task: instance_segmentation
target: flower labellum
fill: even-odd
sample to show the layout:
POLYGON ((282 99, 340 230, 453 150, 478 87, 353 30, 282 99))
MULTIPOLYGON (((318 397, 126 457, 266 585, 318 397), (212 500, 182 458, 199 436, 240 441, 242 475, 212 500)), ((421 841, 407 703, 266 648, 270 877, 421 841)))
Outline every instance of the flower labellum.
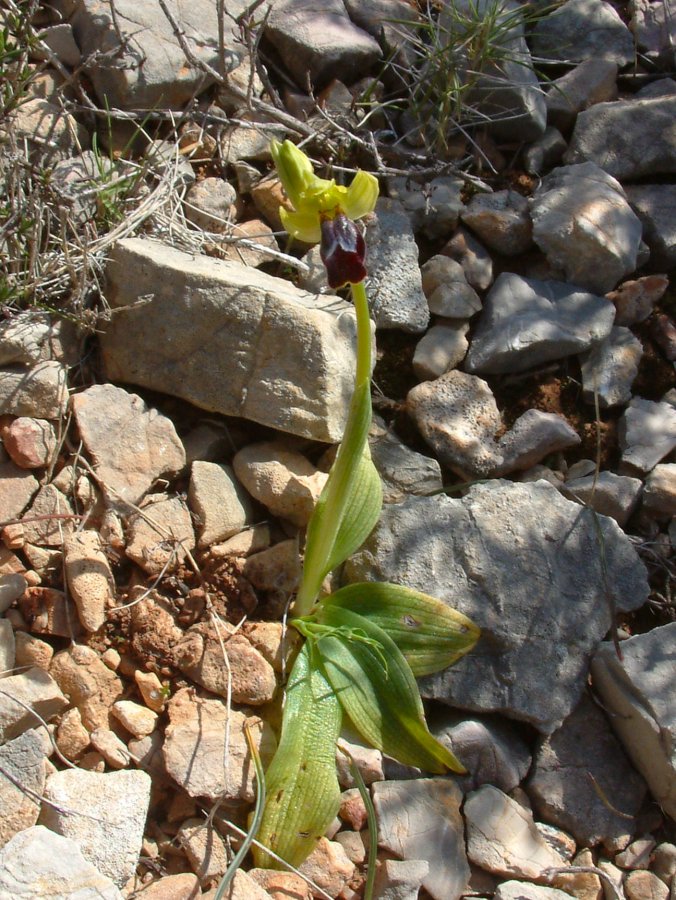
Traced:
POLYGON ((366 277, 365 258, 365 240, 353 222, 340 212, 332 219, 324 219, 321 223, 321 237, 320 256, 326 268, 328 284, 333 290, 342 287, 349 283, 354 284, 360 282, 366 277))

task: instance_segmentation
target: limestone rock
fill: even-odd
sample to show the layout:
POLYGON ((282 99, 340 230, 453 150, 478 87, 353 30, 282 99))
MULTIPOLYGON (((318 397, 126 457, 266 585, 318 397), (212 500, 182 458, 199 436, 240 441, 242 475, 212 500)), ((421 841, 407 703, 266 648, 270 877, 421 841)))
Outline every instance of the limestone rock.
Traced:
POLYGON ((190 689, 180 689, 168 704, 169 720, 162 752, 167 772, 191 797, 205 797, 214 801, 218 799, 252 802, 254 798, 253 780, 254 772, 244 733, 244 724, 248 721, 265 766, 269 762, 275 750, 275 739, 271 728, 258 717, 233 710, 228 717, 227 705, 221 700, 196 697, 190 689), (223 764, 226 732, 226 723, 229 728, 229 753, 227 771, 223 764))
POLYGON ((676 207, 676 184, 641 184, 627 186, 626 191, 629 202, 643 224, 643 239, 650 248, 649 269, 653 271, 667 270, 676 266, 676 217, 673 212, 676 207))
POLYGON ((421 184, 404 176, 396 176, 388 180, 388 196, 401 202, 410 220, 412 229, 416 233, 421 232, 427 237, 433 240, 447 236, 457 224, 459 214, 462 208, 461 192, 463 185, 462 180, 445 176, 433 178, 421 184))
POLYGON ((467 281, 475 290, 486 290, 493 281, 493 267, 490 255, 480 242, 465 228, 459 226, 455 234, 444 246, 441 251, 441 255, 446 256, 457 262, 461 265, 467 281))
POLYGON ((171 421, 153 409, 149 409, 141 398, 111 384, 101 384, 90 387, 72 398, 72 407, 76 422, 85 447, 93 461, 100 485, 109 504, 129 503, 136 504, 160 476, 180 471, 185 463, 184 450, 171 421))
POLYGON ((238 482, 230 466, 223 464, 195 461, 192 466, 188 497, 190 506, 199 523, 199 544, 203 547, 222 541, 240 532, 251 520, 253 512, 251 503, 247 495, 238 482))
POLYGON ((607 294, 607 298, 613 302, 616 308, 615 325, 620 326, 631 326, 643 321, 648 318, 653 311, 655 305, 662 297, 669 285, 669 279, 664 275, 651 275, 632 280, 625 281, 614 291, 607 294))
POLYGON ((658 464, 651 472, 646 480, 643 493, 643 508, 648 514, 661 518, 676 516, 676 463, 658 464))
POLYGON ((0 696, 0 743, 17 737, 36 725, 38 721, 31 711, 34 710, 43 720, 48 721, 61 711, 67 704, 67 700, 62 694, 56 681, 40 668, 34 667, 26 671, 2 679, 2 692, 0 696))
POLYGON ((174 875, 165 875, 144 888, 138 895, 138 900, 200 900, 202 894, 197 877, 191 873, 181 873, 174 875))
POLYGON ((8 519, 18 518, 27 506, 38 489, 39 483, 33 474, 29 471, 19 468, 13 461, 0 462, 0 508, 8 519))
POLYGON ((287 519, 299 527, 306 527, 315 505, 327 479, 326 474, 319 471, 300 453, 275 442, 263 442, 246 446, 236 454, 233 460, 233 469, 240 482, 254 498, 268 508, 273 515, 287 519))
POLYGON ((484 477, 494 472, 502 462, 503 458, 496 444, 495 435, 501 425, 501 419, 492 393, 487 383, 480 378, 453 369, 433 381, 420 383, 410 391, 406 401, 409 412, 425 440, 431 445, 440 461, 462 475, 468 473, 473 476, 484 477))
POLYGON ((643 351, 641 343, 627 327, 615 326, 604 340, 591 349, 582 359, 582 370, 584 398, 589 403, 594 403, 597 395, 601 407, 606 408, 627 403, 631 398, 631 386, 637 374, 643 351))
POLYGON ((121 700, 115 702, 112 709, 113 715, 135 738, 139 739, 152 733, 157 725, 158 717, 157 713, 148 708, 130 700, 121 700))
POLYGON ((128 527, 125 554, 150 575, 156 575, 173 570, 184 561, 187 553, 195 548, 195 536, 189 511, 183 499, 165 494, 150 494, 140 504, 141 513, 133 513, 128 519, 128 527))
POLYGON ((308 877, 321 888, 332 897, 337 897, 341 892, 355 872, 355 866, 348 858, 342 846, 338 843, 322 837, 310 855, 299 867, 299 871, 308 877))
POLYGON ((200 623, 189 629, 174 648, 173 655, 177 665, 184 674, 211 692, 226 697, 231 689, 233 702, 260 705, 271 700, 276 690, 276 679, 272 667, 257 649, 241 634, 218 633, 211 624, 200 623), (223 657, 224 649, 228 657, 229 667, 223 657))
POLYGON ((584 696, 581 702, 558 730, 541 742, 536 755, 527 788, 539 816, 545 821, 568 830, 580 846, 591 847, 603 842, 610 849, 633 834, 635 825, 628 817, 638 815, 646 790, 643 779, 636 773, 610 729, 608 721, 599 707, 584 696), (600 785, 607 796, 613 798, 612 804, 624 814, 618 816, 602 800, 594 784, 600 785))
POLYGON ((566 280, 596 293, 608 292, 626 275, 635 270, 642 231, 640 220, 633 212, 619 183, 595 164, 589 162, 557 168, 542 180, 531 201, 534 240, 545 254, 549 263, 563 272, 566 280))
POLYGON ((68 402, 67 373, 63 365, 56 361, 40 361, 29 369, 16 365, 4 368, 0 372, 0 414, 7 414, 48 419, 58 419, 65 414, 68 402))
POLYGON ((666 402, 657 403, 635 396, 629 404, 619 424, 619 441, 622 452, 622 465, 625 470, 632 472, 646 473, 651 470, 676 447, 676 409, 666 402))
POLYGON ((665 96, 651 99, 622 100, 610 103, 600 103, 583 112, 578 116, 569 147, 564 159, 567 164, 573 164, 589 160, 594 162, 609 174, 620 180, 631 180, 646 176, 654 177, 659 174, 668 174, 676 171, 676 146, 673 140, 674 122, 676 115, 676 96, 665 96))
POLYGON ((197 182, 188 190, 184 202, 186 218, 205 231, 218 233, 227 231, 233 205, 237 198, 235 188, 222 178, 208 177, 197 182))
POLYGON ((485 785, 469 796, 465 803, 464 812, 468 835, 468 856, 473 863, 497 875, 525 879, 531 881, 546 880, 544 873, 547 869, 561 867, 564 863, 564 859, 548 845, 535 826, 531 813, 498 789, 490 785, 485 785))
POLYGON ((176 837, 178 843, 185 852, 191 867, 201 883, 206 884, 222 877, 228 866, 228 855, 224 841, 212 825, 200 818, 190 818, 183 823, 176 837))
POLYGON ((465 357, 469 346, 466 336, 468 329, 468 323, 464 322, 457 324, 451 322, 447 324, 436 324, 431 327, 417 344, 413 360, 413 369, 420 380, 435 379, 459 365, 465 357))
POLYGON ((429 310, 423 290, 418 262, 418 250, 408 217, 399 201, 381 198, 377 202, 374 216, 367 224, 365 238, 368 249, 368 274, 366 282, 372 316, 378 328, 392 328, 414 333, 424 333, 429 321, 429 310))
POLYGON ((616 63, 606 59, 593 57, 585 60, 559 78, 552 81, 547 88, 546 98, 548 122, 565 131, 572 126, 578 113, 597 103, 617 99, 617 75, 618 67, 616 63))
POLYGON ((579 62, 590 59, 611 61, 621 68, 634 60, 634 40, 632 34, 613 7, 599 0, 567 0, 563 4, 537 21, 532 36, 534 53, 540 58, 571 62, 579 62))
POLYGON ((65 535, 73 530, 73 519, 68 517, 73 516, 73 509, 67 497, 53 483, 48 483, 41 488, 34 497, 30 507, 23 517, 28 520, 23 525, 24 541, 47 547, 61 547, 65 535))
POLYGON ((498 885, 494 895, 495 900, 563 900, 571 895, 559 889, 515 880, 503 881, 498 885))
POLYGON ((437 460, 410 449, 398 438, 396 434, 373 420, 369 441, 372 460, 381 478, 383 493, 383 503, 398 503, 410 494, 425 495, 439 492, 443 485, 440 466, 437 460))
POLYGON ((610 606, 598 600, 611 591, 619 610, 639 608, 648 596, 646 572, 633 547, 612 519, 598 517, 605 547, 606 577, 593 513, 565 500, 554 487, 542 481, 524 484, 496 481, 472 487, 462 500, 444 496, 409 498, 395 508, 385 507, 378 524, 362 549, 345 564, 345 581, 390 580, 433 595, 470 617, 483 631, 476 649, 447 670, 420 680, 422 696, 470 710, 500 712, 512 718, 528 721, 547 734, 556 729, 572 710, 584 689, 589 657, 611 626, 610 606), (426 523, 422 541, 420 523, 426 523))
POLYGON ((607 336, 612 326, 615 308, 604 298, 558 281, 540 281, 509 273, 502 273, 485 298, 483 311, 471 343, 465 364, 468 372, 494 374, 519 372, 534 366, 581 352, 607 336))
POLYGON ((468 282, 461 264, 448 256, 438 255, 432 257, 421 267, 422 287, 427 298, 430 312, 436 315, 457 319, 468 319, 481 309, 481 302, 476 292, 468 282))
POLYGON ((94 750, 98 752, 108 766, 113 769, 123 769, 127 767, 131 760, 131 755, 127 747, 117 735, 111 729, 100 727, 91 732, 90 739, 94 750))
POLYGON ((8 619, 0 618, 0 679, 11 673, 15 665, 15 639, 12 624, 8 619))
POLYGON ((524 167, 529 174, 542 175, 560 163, 567 146, 567 142, 559 130, 552 126, 548 126, 544 133, 524 151, 524 167))
POLYGON ((138 770, 103 773, 89 772, 79 769, 69 769, 52 774, 47 780, 45 796, 60 808, 43 805, 40 822, 55 832, 76 841, 83 855, 100 871, 121 887, 133 875, 139 858, 150 797, 151 780, 148 774, 138 770))
POLYGON ((31 161, 40 166, 51 167, 60 160, 73 156, 82 149, 89 146, 89 135, 87 129, 72 115, 64 110, 62 106, 41 98, 25 98, 10 115, 9 124, 18 143, 26 142, 31 161))
POLYGON ((238 416, 317 440, 336 441, 341 437, 352 388, 355 359, 355 318, 348 305, 335 300, 329 307, 317 297, 294 287, 291 283, 239 264, 186 254, 153 241, 133 238, 118 242, 110 255, 107 298, 116 311, 100 340, 108 378, 130 382, 175 395, 209 411, 238 416))
POLYGON ((469 880, 470 872, 465 852, 463 823, 460 808, 462 793, 452 780, 440 778, 377 782, 371 790, 379 828, 379 845, 402 859, 425 860, 430 868, 421 884, 434 900, 457 900, 465 891, 469 880))
POLYGON ((571 448, 581 443, 581 438, 562 416, 552 413, 546 413, 536 409, 530 409, 520 416, 509 431, 502 435, 498 442, 498 448, 503 456, 503 461, 498 470, 500 474, 526 470, 551 454, 571 448))
POLYGON ((610 716, 611 723, 636 767, 645 779, 655 799, 669 816, 676 817, 676 754, 674 750, 676 730, 676 702, 672 688, 674 666, 676 661, 676 623, 670 623, 622 642, 623 660, 619 661, 611 644, 602 644, 593 659, 591 668, 593 684, 610 716))
POLYGON ((312 84, 324 83, 338 72, 345 83, 351 83, 369 72, 372 66, 381 56, 380 46, 371 36, 350 21, 343 3, 338 0, 327 0, 319 8, 309 0, 279 0, 272 8, 272 13, 266 23, 265 35, 279 53, 285 65, 301 88, 305 90, 308 74, 312 84))
POLYGON ((643 870, 637 870, 630 873, 627 877, 624 883, 625 892, 628 900, 666 900, 669 896, 669 889, 656 875, 651 872, 643 870))
MULTIPOLYGON (((72 22, 75 38, 83 56, 87 60, 86 71, 99 97, 122 109, 163 107, 178 110, 213 81, 202 69, 188 63, 168 19, 159 6, 139 6, 131 0, 118 1, 115 18, 108 7, 102 7, 94 0, 83 0, 77 7, 72 22)), ((235 18, 246 7, 237 0, 229 6, 224 24, 225 47, 222 54, 219 48, 219 27, 215 9, 208 0, 198 0, 187 7, 173 0, 167 6, 177 21, 192 52, 200 61, 219 70, 222 65, 226 73, 240 62, 243 51, 235 38, 235 18)))
POLYGON ((110 711, 113 704, 124 693, 121 679, 105 665, 95 651, 84 645, 72 644, 68 649, 61 651, 55 655, 50 666, 50 673, 61 689, 69 698, 72 704, 79 709, 84 725, 91 731, 101 727, 110 727, 110 711))
POLYGON ((513 190, 503 190, 491 194, 479 193, 474 196, 461 214, 462 222, 470 227, 488 247, 503 255, 514 256, 522 253, 531 246, 533 234, 527 199, 513 190))
POLYGON ((36 825, 18 834, 0 850, 0 895, 17 900, 22 897, 28 900, 93 900, 123 900, 123 896, 111 879, 101 874, 84 856, 77 842, 64 837, 41 825, 36 825))
POLYGON ((425 860, 405 859, 407 860, 385 859, 378 869, 375 881, 374 896, 379 900, 417 900, 420 888, 429 874, 429 863, 425 860))
POLYGON ((15 464, 24 469, 44 468, 49 464, 57 445, 57 439, 53 425, 48 420, 29 417, 17 417, 7 428, 2 430, 3 445, 15 464))
POLYGON ((290 539, 286 541, 281 541, 271 547, 249 556, 245 561, 242 568, 242 574, 257 590, 278 592, 284 595, 290 595, 297 589, 302 573, 297 539, 290 539))
POLYGON ((39 801, 45 785, 45 769, 46 759, 42 742, 35 730, 29 730, 0 747, 0 846, 4 845, 17 834, 34 825, 37 821, 40 809, 39 801))
POLYGON ((611 517, 617 521, 620 527, 624 527, 638 505, 642 489, 642 483, 639 479, 621 475, 608 471, 600 471, 598 477, 591 475, 569 479, 561 488, 562 493, 569 499, 589 506, 600 514, 611 517))
POLYGON ((104 625, 107 607, 114 605, 115 591, 115 582, 98 533, 94 531, 82 531, 68 536, 64 543, 64 569, 70 592, 77 607, 80 621, 85 629, 90 632, 96 632, 104 625))

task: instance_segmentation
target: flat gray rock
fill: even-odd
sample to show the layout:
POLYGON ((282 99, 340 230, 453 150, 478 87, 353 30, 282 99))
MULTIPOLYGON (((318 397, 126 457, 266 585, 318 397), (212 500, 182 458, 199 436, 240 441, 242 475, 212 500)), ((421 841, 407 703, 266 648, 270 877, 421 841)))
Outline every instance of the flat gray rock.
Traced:
POLYGON ((618 659, 612 644, 602 644, 594 658, 591 666, 593 685, 610 716, 611 723, 636 767, 645 779, 656 801, 668 816, 676 819, 676 695, 673 690, 676 667, 676 623, 671 623, 621 642, 623 660, 618 659))
POLYGON ((564 863, 563 858, 555 851, 538 831, 531 812, 494 786, 485 785, 467 797, 464 812, 467 829, 467 847, 470 861, 495 875, 527 879, 531 881, 546 880, 544 873, 547 869, 561 867, 564 863))
POLYGON ((654 177, 659 174, 668 174, 676 171, 676 141, 674 137, 676 117, 676 95, 640 100, 625 100, 609 103, 600 103, 583 112, 578 116, 568 150, 564 157, 566 164, 576 164, 590 159, 611 175, 620 180, 636 179, 645 176, 654 177))
POLYGON ((2 679, 2 692, 0 696, 0 743, 16 737, 39 723, 32 709, 43 719, 48 721, 64 709, 68 702, 54 679, 43 670, 37 667, 32 667, 27 670, 2 679))
POLYGON ((341 438, 354 379, 356 325, 349 305, 334 298, 321 298, 294 287, 291 283, 237 263, 192 256, 154 241, 133 238, 121 241, 113 248, 108 268, 108 300, 116 311, 100 338, 107 376, 112 380, 134 383, 177 396, 209 411, 246 418, 312 439, 334 442, 341 438))
MULTIPOLYGON (((112 15, 109 7, 94 0, 83 0, 78 3, 72 22, 74 34, 86 63, 86 71, 99 98, 121 109, 158 107, 180 109, 197 93, 210 85, 214 81, 200 69, 188 63, 169 21, 158 4, 140 4, 131 0, 116 0, 116 17, 112 15)), ((235 40, 235 17, 246 9, 246 3, 236 0, 229 2, 224 21, 225 46, 223 54, 219 50, 219 28, 216 10, 211 0, 194 0, 189 5, 176 0, 168 0, 167 5, 180 27, 193 54, 203 63, 228 72, 238 65, 243 56, 242 45, 235 40)))
POLYGON ((633 836, 636 826, 635 816, 639 813, 646 791, 646 785, 630 763, 601 708, 588 697, 584 695, 580 703, 557 731, 540 743, 526 788, 539 818, 572 834, 578 846, 589 847, 602 843, 611 851, 633 836), (611 799, 612 807, 602 801, 596 785, 611 799), (620 810, 623 815, 616 814, 611 807, 620 810))
POLYGON ((610 604, 603 601, 609 590, 619 611, 639 608, 649 596, 646 572, 633 547, 612 519, 598 517, 605 548, 602 554, 593 514, 563 498, 555 488, 543 481, 523 484, 496 481, 472 487, 462 500, 442 496, 408 499, 394 508, 385 507, 380 521, 364 546, 345 566, 345 579, 350 582, 373 580, 393 581, 433 595, 472 618, 483 631, 477 646, 454 666, 420 681, 423 696, 470 710, 501 713, 528 722, 546 734, 556 729, 577 704, 586 680, 589 658, 611 626, 610 604), (603 566, 605 552, 607 584, 603 566))
POLYGON ((397 200, 381 198, 377 201, 375 215, 367 225, 366 233, 368 277, 366 282, 372 316, 378 328, 391 328, 413 333, 423 333, 429 322, 429 308, 423 291, 420 270, 418 264, 418 250, 409 218, 402 204, 397 200))
POLYGON ((649 267, 652 271, 667 270, 676 266, 676 184, 643 184, 639 185, 628 185, 625 190, 630 204, 643 225, 643 239, 650 249, 649 267))
POLYGON ((642 480, 626 475, 619 475, 609 471, 600 471, 597 477, 593 474, 571 478, 560 488, 562 494, 572 500, 590 507, 600 514, 614 518, 621 527, 625 526, 638 504, 642 489, 642 480))
POLYGON ((531 408, 517 419, 511 429, 501 436, 498 442, 498 447, 504 458, 498 471, 500 475, 529 469, 551 454, 565 450, 580 444, 582 439, 563 416, 531 408))
POLYGON ((383 491, 383 502, 388 503, 399 503, 408 495, 427 495, 440 492, 444 485, 438 460, 408 448, 394 433, 383 427, 372 426, 369 442, 372 460, 381 478, 383 491))
POLYGON ((171 420, 154 409, 148 408, 142 398, 112 384, 92 385, 72 398, 72 408, 81 438, 92 461, 107 503, 113 505, 138 502, 160 476, 179 472, 185 466, 185 451, 171 420))
POLYGON ((588 59, 604 59, 623 67, 634 60, 634 39, 630 31, 612 6, 601 0, 568 0, 536 23, 532 37, 533 50, 537 57, 558 61, 579 62, 588 59))
POLYGON ((463 795, 455 783, 447 778, 420 778, 411 780, 377 782, 372 786, 373 799, 378 825, 378 844, 403 859, 426 860, 430 869, 421 884, 434 900, 457 900, 466 890, 470 875, 470 871, 465 852, 463 820, 460 811, 463 795))
POLYGON ((139 858, 150 798, 151 780, 147 773, 137 770, 100 773, 78 769, 68 769, 53 773, 47 780, 45 796, 53 805, 43 804, 40 822, 53 831, 76 842, 85 858, 120 887, 133 875, 139 858))
POLYGON ((423 437, 433 449, 439 460, 462 476, 467 475, 484 477, 495 472, 502 462, 503 457, 496 444, 495 435, 501 425, 501 419, 492 391, 484 380, 457 370, 453 370, 432 381, 423 382, 410 390, 406 401, 408 410, 423 437))
POLYGON ((475 790, 484 784, 491 784, 508 793, 518 786, 528 773, 532 761, 529 746, 511 723, 499 717, 472 717, 449 710, 437 710, 429 720, 429 728, 436 738, 456 755, 470 773, 459 780, 465 793, 475 790))
POLYGON ((628 403, 631 399, 631 387, 636 376, 643 353, 643 345, 628 328, 621 326, 614 326, 608 336, 596 345, 581 358, 581 366, 584 400, 593 405, 597 396, 601 409, 628 403))
POLYGON ((0 896, 13 900, 87 900, 123 900, 123 895, 110 878, 103 875, 84 857, 76 841, 64 837, 39 824, 19 833, 0 850, 0 896))
POLYGON ((337 73, 344 83, 349 84, 366 75, 382 55, 380 47, 376 40, 350 20, 342 0, 327 0, 319 6, 311 0, 276 0, 271 6, 271 15, 266 21, 265 36, 276 49, 300 88, 306 90, 308 74, 312 85, 323 84, 337 73))
POLYGON ((542 180, 531 201, 534 239, 553 267, 563 272, 567 281, 601 294, 613 289, 620 279, 635 270, 642 232, 641 222, 631 208, 620 184, 595 164, 587 163, 557 168, 542 180))
POLYGON ((395 176, 387 181, 389 197, 401 202, 410 220, 412 229, 416 233, 421 232, 432 240, 447 237, 457 225, 459 215, 463 207, 461 195, 463 183, 460 179, 443 176, 427 180, 421 183, 404 176, 395 176))
POLYGON ((435 379, 459 365, 466 355, 469 345, 466 337, 469 327, 468 323, 463 321, 449 321, 448 324, 436 324, 431 326, 416 346, 412 363, 415 374, 421 380, 435 379))
POLYGON ((601 340, 610 332, 615 314, 614 307, 604 298, 559 281, 541 281, 503 272, 498 278, 486 297, 482 314, 472 340, 465 364, 467 371, 480 374, 498 374, 520 372, 537 365, 581 352, 601 340))
POLYGON ((42 794, 45 783, 46 769, 46 759, 43 742, 35 730, 31 729, 0 747, 0 847, 20 832, 36 823, 40 810, 39 798, 42 794))
POLYGON ((571 895, 558 889, 526 882, 512 880, 503 882, 498 885, 494 895, 494 900, 564 900, 571 895))
POLYGON ((9 366, 0 370, 0 415, 8 414, 16 416, 24 416, 48 419, 58 419, 65 414, 68 402, 67 371, 63 365, 56 361, 46 360, 37 363, 29 368, 18 365, 9 366))
POLYGON ((621 464, 626 473, 647 473, 676 447, 676 408, 664 401, 658 403, 634 396, 620 420, 618 433, 620 447, 622 451, 621 464))
POLYGON ((617 96, 617 77, 618 67, 616 63, 603 59, 589 58, 545 87, 548 123, 566 131, 573 126, 578 113, 597 103, 614 100, 617 96))
POLYGON ((481 309, 481 301, 476 292, 468 282, 461 264, 448 256, 438 255, 432 257, 421 267, 422 285, 431 313, 448 318, 467 320, 481 309))

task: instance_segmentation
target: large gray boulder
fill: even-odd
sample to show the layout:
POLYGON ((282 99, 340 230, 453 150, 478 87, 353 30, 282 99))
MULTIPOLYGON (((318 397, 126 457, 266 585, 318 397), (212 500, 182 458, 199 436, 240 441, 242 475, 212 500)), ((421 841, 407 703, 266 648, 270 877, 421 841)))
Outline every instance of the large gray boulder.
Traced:
MULTIPOLYGON (((110 4, 92 0, 77 0, 72 23, 75 37, 85 59, 87 73, 99 98, 110 106, 125 109, 159 107, 179 110, 199 91, 209 86, 214 81, 204 71, 188 62, 170 23, 158 3, 139 3, 134 0, 115 0, 114 15, 110 4)), ((208 0, 193 0, 188 4, 175 0, 167 0, 167 6, 178 24, 193 55, 201 62, 227 74, 242 61, 242 45, 235 38, 235 19, 247 6, 246 0, 229 0, 226 6, 224 28, 225 46, 219 50, 219 28, 216 4, 208 0)))
POLYGON ((622 181, 676 172, 676 95, 596 104, 578 116, 569 147, 564 159, 568 165, 589 160, 596 163, 609 174, 622 181))
POLYGON ((465 363, 468 372, 483 374, 500 374, 524 371, 530 367, 578 353, 588 349, 610 333, 615 314, 614 306, 603 298, 564 282, 530 279, 511 273, 503 273, 498 278, 486 297, 482 314, 475 332, 465 363))
POLYGON ((294 287, 291 283, 240 264, 187 254, 154 241, 133 238, 120 241, 112 250, 108 270, 107 298, 115 313, 102 327, 101 344, 106 375, 112 381, 130 382, 177 396, 209 411, 246 418, 285 431, 313 439, 332 442, 341 438, 354 379, 356 328, 351 306, 335 298, 323 299, 294 287))
POLYGON ((611 644, 602 644, 591 663, 593 685, 610 717, 611 723, 632 760, 645 779, 656 801, 671 819, 676 818, 676 694, 674 690, 674 673, 676 669, 676 623, 670 623, 622 642, 622 659, 618 658, 611 644))
POLYGON ((423 696, 475 711, 494 711, 531 723, 546 734, 557 728, 578 702, 586 681, 589 658, 608 631, 612 620, 611 603, 618 611, 638 609, 649 596, 646 572, 634 549, 614 520, 599 516, 563 498, 555 488, 542 481, 524 484, 497 481, 473 487, 462 500, 446 496, 412 497, 396 507, 386 507, 374 532, 360 551, 344 567, 347 582, 371 580, 397 582, 436 596, 473 619, 483 631, 476 648, 454 666, 420 681, 423 696))
POLYGON ((561 270, 568 281, 600 294, 613 289, 620 279, 635 270, 642 232, 641 222, 631 208, 619 182, 593 163, 587 163, 557 168, 542 180, 531 201, 534 240, 543 251, 551 265, 561 270))

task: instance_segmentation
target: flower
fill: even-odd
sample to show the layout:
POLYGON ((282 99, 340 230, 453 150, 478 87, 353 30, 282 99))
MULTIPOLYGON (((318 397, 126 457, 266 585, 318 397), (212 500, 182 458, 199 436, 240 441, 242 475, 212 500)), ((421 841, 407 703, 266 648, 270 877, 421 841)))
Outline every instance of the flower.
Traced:
POLYGON ((281 206, 280 213, 283 226, 291 236, 307 243, 318 243, 322 238, 322 222, 334 220, 341 214, 349 220, 355 221, 374 210, 379 191, 377 179, 368 172, 358 171, 349 187, 335 184, 335 180, 322 179, 315 175, 311 161, 300 149, 289 140, 283 142, 271 141, 271 151, 281 182, 294 210, 290 211, 281 206))

